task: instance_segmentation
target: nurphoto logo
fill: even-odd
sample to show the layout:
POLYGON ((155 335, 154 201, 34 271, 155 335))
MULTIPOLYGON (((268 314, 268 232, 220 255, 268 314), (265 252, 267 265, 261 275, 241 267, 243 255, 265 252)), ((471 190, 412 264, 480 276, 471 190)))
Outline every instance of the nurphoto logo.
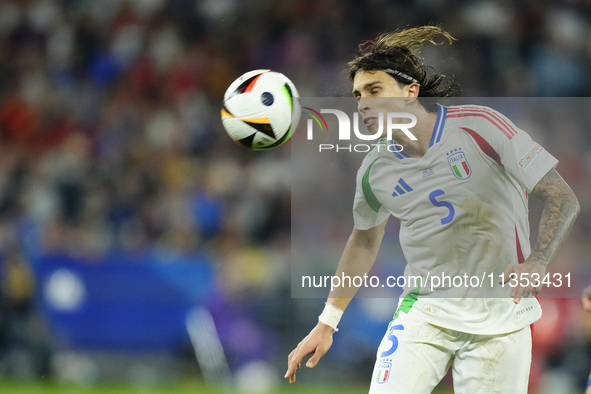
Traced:
MULTIPOLYGON (((409 113, 399 112, 389 112, 385 114, 386 117, 385 134, 384 136, 384 112, 378 113, 378 130, 373 134, 364 134, 359 131, 359 112, 353 113, 353 122, 345 112, 337 109, 321 109, 320 112, 308 107, 303 107, 303 113, 311 117, 307 120, 307 140, 314 140, 314 120, 321 131, 329 131, 327 123, 322 114, 332 114, 337 117, 338 125, 338 141, 351 141, 351 122, 353 132, 358 139, 365 141, 375 141, 386 137, 388 141, 393 140, 392 134, 393 130, 400 129, 410 140, 418 140, 409 130, 417 124, 417 119, 415 115, 409 113), (403 120, 407 120, 411 122, 399 123, 403 120)), ((319 152, 326 150, 365 152, 369 152, 373 146, 385 146, 390 152, 399 152, 403 150, 403 146, 395 143, 389 144, 380 144, 376 143, 372 144, 324 144, 319 144, 319 152)))

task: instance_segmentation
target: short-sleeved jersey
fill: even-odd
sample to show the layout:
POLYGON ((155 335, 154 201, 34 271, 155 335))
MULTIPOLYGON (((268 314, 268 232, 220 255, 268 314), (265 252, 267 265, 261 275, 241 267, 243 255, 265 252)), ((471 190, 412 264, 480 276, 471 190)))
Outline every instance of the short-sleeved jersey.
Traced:
POLYGON ((403 152, 394 152, 379 144, 364 159, 357 176, 357 187, 353 211, 356 228, 363 230, 376 226, 392 215, 400 220, 400 243, 407 262, 405 277, 421 275, 426 280, 411 308, 415 317, 443 327, 475 334, 492 335, 518 330, 540 319, 541 311, 538 301, 532 298, 523 299, 516 306, 510 298, 477 297, 478 290, 469 286, 441 286, 431 291, 427 277, 435 275, 479 277, 493 275, 495 285, 507 266, 521 263, 530 253, 527 195, 545 174, 557 165, 557 160, 503 115, 491 108, 479 106, 439 107, 428 151, 420 158, 411 158, 403 152))

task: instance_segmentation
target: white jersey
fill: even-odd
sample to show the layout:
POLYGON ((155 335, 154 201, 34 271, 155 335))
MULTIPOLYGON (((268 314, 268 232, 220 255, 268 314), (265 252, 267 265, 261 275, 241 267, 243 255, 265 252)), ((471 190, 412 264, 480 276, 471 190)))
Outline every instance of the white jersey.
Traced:
POLYGON ((428 150, 422 158, 411 158, 402 152, 391 152, 383 145, 379 145, 365 157, 357 176, 357 188, 353 212, 356 228, 363 230, 376 226, 392 215, 400 220, 400 242, 407 262, 404 277, 420 276, 426 279, 421 290, 416 290, 403 302, 414 317, 442 327, 474 334, 491 335, 516 331, 541 318, 541 308, 535 298, 522 299, 517 306, 508 295, 508 284, 503 288, 496 284, 507 266, 521 263, 530 253, 527 195, 545 174, 557 165, 557 160, 504 116, 488 107, 476 106, 439 107, 437 119, 428 150), (494 280, 495 290, 502 290, 505 298, 483 298, 478 288, 462 285, 430 288, 429 276, 482 276, 489 285, 494 280))

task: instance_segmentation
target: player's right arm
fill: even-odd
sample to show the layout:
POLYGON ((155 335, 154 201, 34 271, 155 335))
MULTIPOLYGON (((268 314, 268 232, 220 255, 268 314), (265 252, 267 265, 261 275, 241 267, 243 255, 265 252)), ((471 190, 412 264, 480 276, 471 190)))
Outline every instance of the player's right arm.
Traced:
MULTIPOLYGON (((354 229, 348 240, 336 271, 336 275, 361 276, 368 273, 374 263, 382 240, 387 219, 380 224, 365 230, 354 229)), ((304 358, 310 354, 314 354, 305 365, 309 368, 313 368, 332 345, 333 328, 319 321, 316 326, 298 345, 288 356, 288 369, 284 377, 289 380, 290 384, 295 383, 297 369, 299 369, 304 358)), ((343 287, 332 290, 326 302, 344 311, 357 290, 355 287, 343 287)))

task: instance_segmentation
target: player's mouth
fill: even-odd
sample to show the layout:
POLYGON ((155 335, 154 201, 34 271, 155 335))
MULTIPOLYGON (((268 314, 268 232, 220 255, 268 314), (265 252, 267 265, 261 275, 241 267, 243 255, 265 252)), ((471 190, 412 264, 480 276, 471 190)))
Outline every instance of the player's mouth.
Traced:
POLYGON ((363 119, 363 121, 366 127, 368 127, 375 123, 377 119, 376 117, 367 117, 363 119))

